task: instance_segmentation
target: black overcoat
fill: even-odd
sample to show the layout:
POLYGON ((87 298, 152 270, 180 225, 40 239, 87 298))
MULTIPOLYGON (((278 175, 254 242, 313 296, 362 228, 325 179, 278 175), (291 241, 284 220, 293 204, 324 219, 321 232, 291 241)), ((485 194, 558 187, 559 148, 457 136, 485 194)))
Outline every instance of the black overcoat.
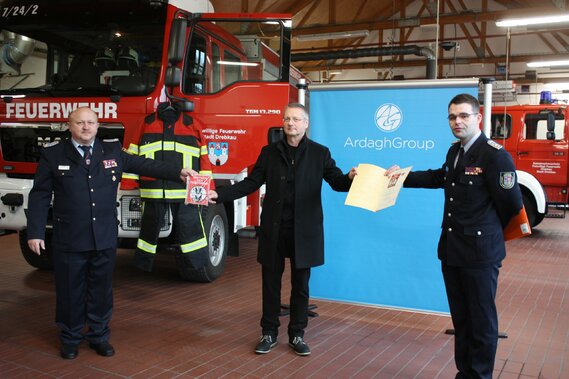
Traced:
MULTIPOLYGON (((308 268, 324 264, 324 246, 323 213, 321 199, 322 180, 324 180, 336 191, 348 191, 352 181, 336 165, 328 148, 304 137, 298 147, 294 164, 295 170, 294 226, 295 240, 295 260, 297 268, 308 268)), ((291 162, 287 157, 284 139, 263 148, 251 173, 242 181, 231 186, 218 189, 218 202, 227 202, 250 194, 266 183, 266 194, 262 205, 261 224, 258 232, 259 244, 257 261, 270 269, 275 265, 278 239, 282 216, 286 185, 287 169, 291 162)))
POLYGON ((128 154, 122 150, 119 140, 103 141, 96 139, 93 148, 91 164, 86 166, 81 155, 70 140, 65 140, 42 149, 40 159, 34 179, 34 184, 29 196, 27 222, 27 239, 45 239, 45 229, 51 200, 53 194, 53 243, 59 251, 78 252, 117 248, 117 191, 123 171, 147 176, 179 181, 181 166, 169 163, 165 163, 128 154))

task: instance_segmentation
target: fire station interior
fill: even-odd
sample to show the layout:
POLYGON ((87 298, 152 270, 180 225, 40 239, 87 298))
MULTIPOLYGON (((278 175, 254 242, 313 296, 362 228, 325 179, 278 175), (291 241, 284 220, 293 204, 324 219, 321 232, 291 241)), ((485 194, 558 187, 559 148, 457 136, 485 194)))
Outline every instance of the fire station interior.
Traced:
MULTIPOLYGON (((55 317, 55 291, 53 271, 42 262, 31 265, 22 253, 22 232, 0 228, 0 378, 353 378, 446 379, 455 377, 453 325, 449 313, 417 310, 353 301, 312 298, 305 338, 312 351, 309 357, 296 355, 287 344, 288 305, 291 286, 288 260, 283 278, 279 341, 269 354, 255 354, 254 348, 260 337, 261 298, 261 268, 257 261, 258 240, 253 229, 238 235, 237 250, 226 257, 222 272, 213 280, 188 280, 176 268, 175 256, 168 251, 156 255, 152 273, 133 268, 133 244, 120 244, 113 279, 114 301, 110 340, 117 353, 112 357, 100 357, 83 342, 76 360, 62 360, 55 317)), ((496 105, 554 104, 565 109, 569 100, 569 1, 541 0, 268 0, 211 0, 214 12, 292 14, 291 64, 313 84, 328 84, 449 79, 494 78, 493 99, 496 105), (566 16, 565 20, 550 24, 498 26, 499 21, 537 16, 566 16), (433 72, 426 70, 427 58, 435 61, 433 72), (366 57, 356 54, 365 49, 366 57)), ((569 221, 567 200, 567 175, 565 171, 563 200, 551 201, 531 235, 506 242, 507 255, 500 270, 496 299, 500 331, 493 375, 495 379, 569 379, 569 221)), ((104 80, 128 95, 146 95, 155 89, 158 76, 156 48, 163 41, 155 38, 145 45, 125 45, 111 51, 104 48, 70 59, 64 76, 54 78, 62 91, 91 83, 98 86, 104 80)), ((555 141, 565 148, 554 153, 568 158, 568 123, 560 111, 552 117, 554 126, 543 129, 545 115, 527 123, 524 138, 547 141, 547 133, 555 133, 555 141)), ((10 132, 18 125, 0 123, 3 160, 38 161, 37 151, 28 151, 22 137, 10 132)), ((0 59, 0 89, 9 91, 35 72, 17 73, 5 59, 0 59)), ((492 138, 509 138, 513 121, 500 114, 492 119, 492 138)), ((37 45, 22 53, 32 61, 46 55, 45 46, 37 45)), ((105 138, 122 137, 115 128, 104 129, 105 138)), ((226 83, 238 81, 240 72, 228 71, 226 83)), ((202 83, 188 79, 187 87, 201 88, 202 83)), ((13 37, 2 31, 3 46, 13 37)), ((341 234, 343 230, 328 230, 324 233, 341 234)), ((141 208, 133 200, 126 207, 141 208)), ((430 258, 437 262, 437 251, 433 250, 430 258)), ((28 172, 20 178, 34 179, 28 172)))

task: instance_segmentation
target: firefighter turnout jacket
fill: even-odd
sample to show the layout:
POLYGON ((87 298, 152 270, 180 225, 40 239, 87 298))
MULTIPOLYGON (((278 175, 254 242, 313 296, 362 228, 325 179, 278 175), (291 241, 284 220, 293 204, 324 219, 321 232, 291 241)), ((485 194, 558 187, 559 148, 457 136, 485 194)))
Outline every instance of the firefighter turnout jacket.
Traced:
MULTIPOLYGON (((186 185, 183 183, 140 176, 139 181, 141 199, 144 201, 140 233, 135 254, 135 266, 146 271, 151 271, 158 244, 158 237, 168 210, 172 210, 175 243, 180 245, 180 252, 186 257, 183 261, 193 268, 199 269, 206 265, 208 257, 207 244, 202 215, 202 207, 191 204, 184 204, 186 197, 186 185)), ((143 135, 139 146, 131 145, 128 150, 144 157, 166 162, 176 162, 201 174, 211 176, 212 172, 205 141, 199 128, 195 127, 191 117, 167 103, 160 103, 156 112, 146 117, 143 135)))

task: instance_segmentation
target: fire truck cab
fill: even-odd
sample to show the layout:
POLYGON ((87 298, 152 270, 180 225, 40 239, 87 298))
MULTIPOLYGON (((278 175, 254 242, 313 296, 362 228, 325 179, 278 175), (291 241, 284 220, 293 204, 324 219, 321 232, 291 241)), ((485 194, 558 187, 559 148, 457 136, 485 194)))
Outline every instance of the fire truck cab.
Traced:
POLYGON ((539 105, 522 105, 504 106, 496 105, 492 106, 491 125, 491 138, 502 145, 512 156, 517 170, 519 182, 522 190, 524 203, 531 226, 535 226, 541 222, 547 213, 547 205, 560 205, 564 207, 568 204, 568 196, 567 192, 569 172, 568 159, 569 154, 568 135, 569 131, 568 106, 555 104, 543 104, 539 105))
MULTIPOLYGON (((51 267, 51 246, 48 229, 45 253, 38 257, 27 249, 26 210, 41 145, 69 137, 66 120, 70 112, 80 106, 88 106, 97 112, 100 122, 98 137, 102 139, 119 139, 125 148, 140 141, 146 116, 153 113, 165 94, 192 118, 194 126, 201 129, 206 142, 216 187, 227 185, 246 176, 274 127, 282 125, 282 109, 291 101, 298 101, 297 83, 303 76, 290 65, 291 16, 279 14, 215 14, 209 0, 102 0, 95 3, 69 0, 4 0, 0 5, 0 121, 0 229, 19 231, 23 257, 34 267, 47 268, 51 267)), ((205 223, 210 259, 208 266, 202 270, 179 269, 180 275, 187 280, 211 281, 221 275, 227 254, 238 252, 236 232, 241 229, 253 228, 259 224, 262 190, 244 199, 208 207, 205 223)), ((135 241, 140 228, 141 204, 136 181, 122 179, 116 204, 119 233, 121 242, 135 241)), ((161 236, 165 246, 174 227, 171 215, 167 214, 161 222, 161 236)))

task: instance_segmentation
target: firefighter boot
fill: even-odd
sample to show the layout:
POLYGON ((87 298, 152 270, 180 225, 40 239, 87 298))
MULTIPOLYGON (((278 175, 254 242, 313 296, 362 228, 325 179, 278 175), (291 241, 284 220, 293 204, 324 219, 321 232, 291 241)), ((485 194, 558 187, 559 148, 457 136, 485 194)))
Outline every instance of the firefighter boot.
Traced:
POLYGON ((209 260, 209 251, 206 245, 206 247, 198 249, 194 251, 187 253, 181 253, 185 267, 189 267, 195 269, 200 269, 206 266, 209 260))
POLYGON ((134 266, 139 269, 147 272, 151 272, 153 267, 154 255, 137 250, 135 251, 134 260, 134 266))

